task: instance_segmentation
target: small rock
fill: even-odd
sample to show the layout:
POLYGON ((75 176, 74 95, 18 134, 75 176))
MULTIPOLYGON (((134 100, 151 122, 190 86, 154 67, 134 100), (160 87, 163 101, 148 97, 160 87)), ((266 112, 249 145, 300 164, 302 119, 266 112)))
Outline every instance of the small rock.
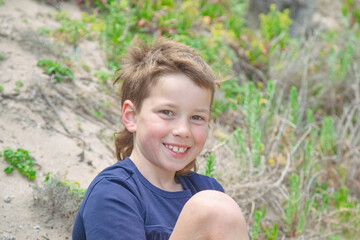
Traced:
POLYGON ((6 234, 3 234, 2 238, 0 239, 9 240, 16 240, 14 236, 10 236, 6 234))
POLYGON ((33 227, 33 228, 35 232, 39 232, 40 230, 40 226, 38 225, 36 226, 33 227))
POLYGON ((4 199, 3 199, 5 203, 11 203, 11 202, 14 197, 12 196, 5 196, 4 199))

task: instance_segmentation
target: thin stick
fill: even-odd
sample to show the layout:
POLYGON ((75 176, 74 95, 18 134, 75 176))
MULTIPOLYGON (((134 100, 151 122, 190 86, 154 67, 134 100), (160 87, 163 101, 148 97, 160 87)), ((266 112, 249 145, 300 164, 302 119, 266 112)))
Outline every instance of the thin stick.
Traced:
POLYGON ((51 107, 59 121, 61 125, 68 135, 69 133, 70 135, 70 132, 63 122, 55 106, 46 94, 47 93, 44 93, 40 85, 39 81, 37 81, 37 86, 39 90, 39 91, 49 106, 51 107))

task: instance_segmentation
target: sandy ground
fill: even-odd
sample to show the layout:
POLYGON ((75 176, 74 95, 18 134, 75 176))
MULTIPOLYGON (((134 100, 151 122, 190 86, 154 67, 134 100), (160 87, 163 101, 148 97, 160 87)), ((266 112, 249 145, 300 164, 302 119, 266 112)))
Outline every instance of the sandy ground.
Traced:
MULTIPOLYGON (((5 4, 0 7, 0 53, 4 56, 4 60, 0 62, 0 84, 4 89, 0 94, 0 151, 9 146, 14 149, 21 148, 28 150, 36 161, 37 179, 31 182, 16 171, 9 175, 5 174, 3 170, 7 165, 1 156, 0 161, 0 239, 72 239, 69 230, 64 228, 63 219, 54 219, 33 205, 33 186, 42 182, 47 172, 57 173, 66 179, 79 182, 82 188, 86 188, 97 173, 107 166, 115 162, 112 144, 110 140, 112 135, 119 127, 119 111, 114 94, 106 94, 99 90, 98 80, 92 75, 96 70, 105 69, 105 58, 97 42, 83 41, 75 51, 72 47, 60 46, 50 37, 44 37, 36 32, 39 27, 54 29, 60 26, 51 16, 56 10, 53 6, 47 4, 43 1, 27 0, 5 0, 5 4), (56 60, 62 57, 68 57, 74 65, 75 82, 58 82, 43 73, 42 69, 36 66, 38 60, 44 58, 56 60), (106 116, 102 119, 98 119, 92 114, 92 110, 99 110, 106 116), (23 84, 18 94, 14 89, 18 80, 22 80, 23 84), (101 99, 110 103, 111 108, 104 107, 99 101, 101 99), (91 68, 89 73, 79 67, 84 63, 91 68)), ((61 2, 57 7, 70 13, 73 18, 79 17, 81 12, 74 2, 61 2)))

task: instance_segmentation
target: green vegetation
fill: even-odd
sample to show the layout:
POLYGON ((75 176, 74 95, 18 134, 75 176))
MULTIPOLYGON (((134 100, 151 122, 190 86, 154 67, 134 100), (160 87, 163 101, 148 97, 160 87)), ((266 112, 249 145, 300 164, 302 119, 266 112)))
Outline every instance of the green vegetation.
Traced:
POLYGON ((38 61, 37 65, 43 69, 47 75, 54 77, 58 83, 65 79, 72 80, 74 79, 74 76, 72 71, 68 68, 64 67, 58 62, 53 62, 52 60, 46 59, 42 59, 38 61))
POLYGON ((5 147, 3 154, 4 160, 6 160, 9 165, 4 169, 4 172, 8 174, 13 173, 14 169, 18 169, 21 174, 25 176, 30 180, 34 180, 36 177, 36 171, 33 167, 34 163, 33 159, 29 156, 29 152, 25 150, 20 148, 15 151, 8 147, 6 149, 5 147))
POLYGON ((49 36, 51 34, 51 30, 45 27, 39 27, 37 30, 38 33, 42 35, 49 36))
POLYGON ((63 218, 67 228, 71 228, 73 224, 76 214, 83 198, 85 197, 86 189, 80 188, 80 184, 77 182, 67 180, 63 180, 58 176, 54 175, 50 173, 47 173, 45 179, 41 185, 36 185, 34 188, 34 199, 35 205, 39 206, 43 209, 47 209, 50 214, 54 217, 58 217, 63 218))
POLYGON ((20 92, 20 88, 23 87, 23 81, 21 80, 17 80, 16 83, 16 88, 15 86, 14 91, 19 92, 20 92))
POLYGON ((93 110, 93 112, 92 112, 94 116, 100 119, 103 119, 104 117, 104 116, 101 112, 97 110, 93 110))
POLYGON ((94 72, 94 76, 98 78, 98 81, 103 84, 110 84, 109 81, 111 78, 112 74, 109 73, 101 70, 94 72))
POLYGON ((55 176, 55 178, 49 171, 46 175, 44 182, 47 183, 54 183, 57 185, 66 187, 69 193, 81 199, 85 196, 86 190, 81 188, 79 183, 75 181, 65 180, 59 180, 58 177, 55 176))
POLYGON ((206 157, 205 171, 205 175, 212 177, 214 177, 215 165, 215 158, 213 154, 211 152, 207 158, 206 157))
POLYGON ((83 39, 91 38, 90 31, 90 27, 88 23, 88 19, 86 14, 84 14, 82 19, 78 19, 72 20, 67 12, 59 12, 55 14, 55 19, 59 21, 61 25, 61 27, 56 30, 53 34, 55 38, 59 40, 64 41, 74 46, 75 46, 83 39))

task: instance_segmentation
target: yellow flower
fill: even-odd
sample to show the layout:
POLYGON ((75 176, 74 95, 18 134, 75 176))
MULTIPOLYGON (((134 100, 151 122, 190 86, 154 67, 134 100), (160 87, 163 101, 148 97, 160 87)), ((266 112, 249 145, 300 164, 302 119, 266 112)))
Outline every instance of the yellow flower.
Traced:
POLYGON ((267 162, 268 162, 269 165, 274 165, 275 164, 275 160, 273 158, 269 158, 267 162))
POLYGON ((262 104, 266 104, 267 100, 264 98, 260 98, 260 103, 262 104))
POLYGON ((204 16, 202 20, 203 20, 204 24, 209 25, 210 25, 211 21, 211 17, 209 16, 204 16))

